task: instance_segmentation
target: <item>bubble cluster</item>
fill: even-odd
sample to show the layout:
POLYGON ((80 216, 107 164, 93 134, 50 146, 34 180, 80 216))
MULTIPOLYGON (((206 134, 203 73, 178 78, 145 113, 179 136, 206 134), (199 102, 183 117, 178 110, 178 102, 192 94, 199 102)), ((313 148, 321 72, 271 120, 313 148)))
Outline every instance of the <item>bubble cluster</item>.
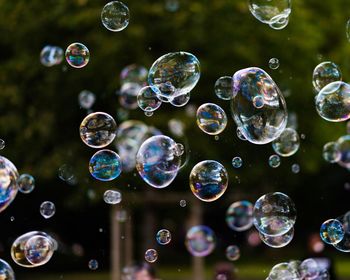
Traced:
POLYGON ((19 189, 18 184, 19 175, 17 169, 13 163, 9 160, 6 158, 2 156, 0 156, 0 174, 1 178, 0 183, 0 212, 4 211, 12 202, 15 198, 19 189))
POLYGON ((216 244, 216 238, 214 233, 212 229, 206 226, 202 225, 197 225, 199 226, 194 226, 192 227, 187 231, 185 243, 187 249, 191 255, 198 257, 204 257, 212 253, 215 248, 216 244))
POLYGON ((18 190, 22 193, 26 194, 30 193, 34 190, 35 186, 35 182, 34 177, 28 174, 21 174, 17 182, 18 186, 18 190))
POLYGON ((227 259, 231 261, 235 261, 239 259, 240 257, 240 250, 238 246, 234 245, 231 245, 226 248, 226 255, 227 259))
POLYGON ((211 103, 205 103, 200 106, 197 110, 197 124, 200 129, 204 132, 210 135, 217 135, 221 133, 226 127, 227 123, 227 116, 224 110, 219 106, 215 104, 211 103))
POLYGON ((80 107, 87 110, 91 108, 95 102, 96 98, 95 94, 87 90, 84 90, 80 92, 78 96, 78 100, 80 107))
POLYGON ((145 256, 145 260, 150 263, 153 263, 157 261, 158 257, 158 252, 154 249, 148 249, 147 251, 146 249, 145 256))
POLYGON ((345 234, 343 226, 341 222, 336 219, 329 219, 322 224, 320 228, 320 234, 321 238, 325 243, 330 244, 336 244, 340 242, 343 239, 345 234))
POLYGON ((312 79, 313 86, 316 92, 318 92, 322 90, 325 86, 333 82, 340 81, 342 80, 342 74, 338 66, 335 63, 328 61, 327 62, 323 62, 316 66, 313 72, 313 81, 312 79))
POLYGON ((156 239, 158 243, 158 244, 162 245, 166 245, 170 243, 171 241, 171 234, 169 230, 165 229, 162 229, 158 231, 156 235, 156 239))
POLYGON ((62 62, 63 58, 63 52, 62 48, 56 46, 52 46, 48 45, 43 48, 40 54, 40 60, 41 64, 47 67, 49 67, 60 64, 62 62))
POLYGON ((105 28, 111 31, 116 32, 121 31, 127 27, 129 23, 130 16, 128 7, 126 5, 119 1, 111 1, 104 6, 101 13, 101 21, 105 28))
POLYGON ((271 155, 269 158, 269 163, 270 167, 275 168, 279 167, 281 162, 280 157, 277 155, 271 155))
POLYGON ((46 219, 48 219, 54 216, 56 211, 56 208, 54 203, 50 201, 44 201, 40 206, 40 214, 46 219))
POLYGON ((277 139, 272 142, 272 146, 275 152, 279 155, 285 157, 291 156, 295 154, 298 150, 300 146, 300 139, 298 133, 292 128, 286 128, 277 139))
POLYGON ((5 280, 15 280, 15 276, 14 272, 12 268, 7 262, 2 259, 0 259, 0 279, 5 280))
POLYGON ((151 86, 147 86, 142 88, 139 92, 137 96, 137 101, 139 108, 146 112, 152 112, 156 110, 160 107, 162 102, 158 99, 156 92, 157 89, 151 86))
POLYGON ((279 68, 279 60, 276 58, 271 58, 269 61, 269 68, 273 70, 275 70, 279 68))
POLYGON ((89 162, 89 171, 92 176, 96 179, 102 181, 110 181, 115 179, 121 174, 122 170, 122 165, 121 160, 118 154, 111 150, 105 149, 97 152, 92 156, 89 162))
POLYGON ((221 77, 215 82, 214 89, 215 93, 217 97, 223 100, 229 100, 233 98, 233 90, 232 85, 233 87, 232 78, 233 77, 227 76, 223 76, 225 77, 221 77))
POLYGON ((81 68, 85 67, 88 63, 90 58, 90 53, 87 47, 81 43, 73 43, 67 47, 65 54, 66 60, 70 66, 71 66, 75 68, 81 68))
POLYGON ((323 157, 327 162, 334 163, 339 161, 341 157, 341 154, 337 142, 329 142, 325 144, 323 148, 323 157))
POLYGON ((260 239, 268 246, 274 248, 281 248, 287 246, 292 240, 294 236, 294 227, 292 227, 289 231, 281 235, 275 236, 266 235, 260 232, 259 233, 260 239))
POLYGON ((121 202, 122 200, 122 194, 118 191, 112 190, 108 190, 104 192, 103 198, 105 202, 105 203, 110 204, 117 204, 121 202))

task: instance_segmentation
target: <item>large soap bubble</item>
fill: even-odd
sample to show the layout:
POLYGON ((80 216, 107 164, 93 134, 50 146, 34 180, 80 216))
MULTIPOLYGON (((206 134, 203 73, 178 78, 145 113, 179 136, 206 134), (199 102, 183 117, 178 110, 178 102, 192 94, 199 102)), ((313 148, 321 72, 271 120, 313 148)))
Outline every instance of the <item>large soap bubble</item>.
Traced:
POLYGON ((260 21, 266 24, 271 24, 277 21, 282 17, 288 18, 291 12, 291 0, 249 0, 249 9, 253 16, 260 21))
POLYGON ((234 230, 239 232, 247 230, 253 225, 253 204, 248 201, 238 201, 231 204, 226 213, 226 222, 229 227, 234 230))
POLYGON ((128 26, 130 17, 128 8, 126 5, 119 1, 111 1, 104 6, 101 13, 101 21, 105 28, 111 31, 116 32, 120 31, 124 29, 128 26))
POLYGON ((187 231, 185 243, 187 249, 190 253, 192 255, 198 257, 204 257, 212 253, 215 248, 216 244, 216 238, 214 233, 212 229, 206 226, 202 225, 197 225, 199 226, 194 226, 187 231))
POLYGON ((278 138, 285 128, 287 123, 287 111, 285 99, 278 87, 269 75, 261 69, 255 67, 251 67, 236 72, 233 77, 233 83, 234 97, 231 101, 231 112, 234 120, 240 131, 248 141, 257 144, 266 144, 278 138))
POLYGON ((185 94, 191 91, 196 85, 200 77, 200 64, 197 58, 192 54, 185 52, 172 52, 174 53, 169 53, 157 59, 150 68, 148 76, 148 83, 152 86, 156 86, 159 90, 159 96, 163 97, 162 101, 166 99, 170 100, 179 95, 185 94))
POLYGON ((19 175, 17 170, 14 164, 6 158, 2 156, 0 156, 0 212, 4 211, 16 197, 18 190, 18 183, 19 175))
POLYGON ((286 128, 277 139, 273 141, 272 146, 275 152, 279 155, 285 157, 291 156, 297 152, 299 148, 300 144, 300 139, 298 133, 292 128, 286 128))
POLYGON ((113 151, 106 149, 96 152, 91 158, 89 164, 89 170, 92 176, 96 179, 102 181, 110 181, 116 179, 120 175, 122 170, 121 161, 119 155, 113 151))
POLYGON ((1 259, 0 260, 0 279, 3 280, 15 280, 15 275, 13 270, 11 266, 5 261, 1 259))
POLYGON ((168 136, 160 135, 151 137, 142 144, 136 156, 136 167, 142 179, 151 186, 157 188, 163 188, 169 186, 176 176, 181 166, 181 155, 176 142, 168 136))
POLYGON ((259 233, 260 239, 268 246, 274 248, 281 248, 287 246, 292 240, 294 236, 294 227, 292 227, 289 231, 283 234, 278 236, 274 236, 266 235, 260 232, 259 233))
POLYGON ((340 122, 348 120, 350 117, 350 85, 344 82, 338 81, 329 84, 322 88, 318 94, 315 99, 316 108, 319 115, 324 119, 331 122, 340 122))
POLYGON ((278 192, 270 193, 264 195, 257 200, 254 206, 254 224, 258 231, 265 235, 278 236, 286 233, 294 226, 296 219, 296 211, 294 203, 288 196, 282 193, 278 192))
POLYGON ((215 104, 211 103, 205 103, 200 106, 197 110, 196 116, 197 118, 197 124, 200 129, 204 132, 210 135, 215 135, 219 134, 226 128, 227 122, 227 117, 225 111, 219 106, 215 104))
POLYGON ((318 92, 324 87, 329 84, 333 82, 340 81, 342 80, 342 76, 341 72, 339 68, 335 63, 328 61, 327 62, 323 62, 316 66, 313 72, 313 81, 312 79, 313 86, 316 92, 318 92))

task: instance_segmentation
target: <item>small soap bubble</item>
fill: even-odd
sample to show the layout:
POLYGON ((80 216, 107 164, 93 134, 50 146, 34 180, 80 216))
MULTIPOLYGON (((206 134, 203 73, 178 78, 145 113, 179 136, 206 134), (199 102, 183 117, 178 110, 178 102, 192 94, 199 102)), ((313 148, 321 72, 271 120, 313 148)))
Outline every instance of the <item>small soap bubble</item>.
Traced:
POLYGON ((325 144, 323 148, 323 157, 326 161, 330 163, 334 163, 338 162, 341 158, 341 154, 338 143, 336 142, 329 142, 325 144))
POLYGON ((291 12, 291 0, 281 0, 277 1, 265 0, 249 0, 249 9, 252 15, 257 19, 263 23, 268 24, 272 24, 280 20, 281 17, 288 17, 291 12))
POLYGON ((120 203, 122 199, 122 194, 118 191, 112 190, 108 190, 104 192, 103 200, 104 198, 105 203, 110 204, 116 204, 120 203))
POLYGON ((40 54, 40 60, 41 64, 47 67, 49 67, 60 64, 62 62, 63 58, 63 51, 60 47, 54 46, 45 46, 42 50, 40 54))
POLYGON ((170 119, 168 123, 169 130, 170 130, 172 134, 178 137, 182 137, 184 135, 185 125, 183 122, 177 119, 170 119))
POLYGON ((200 129, 204 132, 210 135, 217 135, 221 133, 226 127, 227 123, 227 116, 224 110, 219 106, 215 104, 211 103, 205 103, 200 106, 197 111, 197 124, 200 129))
POLYGON ((156 110, 161 106, 162 102, 159 100, 155 91, 158 90, 154 87, 150 86, 147 86, 142 88, 139 92, 137 96, 137 101, 139 108, 146 112, 152 112, 156 110))
POLYGON ((202 225, 197 225, 199 226, 194 226, 192 227, 187 231, 185 243, 187 249, 191 255, 198 257, 203 257, 207 256, 212 253, 215 248, 216 244, 216 238, 214 233, 212 229, 206 226, 202 225))
POLYGON ((226 248, 226 255, 227 259, 231 261, 235 261, 239 259, 240 257, 240 250, 238 246, 234 245, 231 245, 226 248))
POLYGON ((248 201, 238 201, 233 203, 232 203, 227 210, 226 215, 226 222, 227 224, 232 230, 240 232, 247 230, 252 227, 253 223, 253 204, 248 201))
POLYGON ((270 167, 275 168, 279 167, 281 162, 280 157, 277 155, 271 155, 269 158, 269 163, 270 167))
POLYGON ((34 177, 28 174, 22 174, 19 178, 17 182, 19 189, 20 192, 26 194, 31 193, 35 187, 35 182, 34 177))
POLYGON ((336 141, 338 148, 339 153, 340 151, 340 158, 337 162, 339 165, 345 168, 349 169, 350 167, 350 159, 349 155, 350 147, 350 135, 345 135, 341 137, 336 141))
POLYGON ((221 77, 215 82, 214 89, 215 93, 217 97, 223 100, 229 100, 233 98, 233 86, 232 77, 228 76, 223 76, 225 77, 221 77))
POLYGON ((138 94, 142 88, 140 84, 132 82, 127 82, 122 85, 122 86, 119 92, 118 93, 119 98, 118 99, 121 106, 126 109, 132 110, 138 108, 138 104, 137 99, 138 94))
POLYGON ((102 181, 110 181, 115 179, 121 174, 122 170, 122 165, 121 160, 119 155, 112 150, 104 149, 105 150, 100 150, 94 154, 91 158, 89 162, 89 170, 91 175, 96 179, 102 181))
POLYGON ((232 160, 232 164, 234 168, 238 169, 238 168, 242 167, 243 163, 243 160, 239 157, 234 157, 232 160))
POLYGON ((258 109, 260 109, 264 107, 264 98, 261 96, 259 95, 254 97, 252 102, 254 107, 258 109))
POLYGON ((339 243, 343 239, 345 234, 344 230, 343 225, 341 222, 336 219, 329 219, 322 224, 320 228, 320 234, 321 238, 325 243, 333 245, 339 243))
POLYGON ((122 85, 126 84, 127 83, 134 83, 140 86, 141 87, 146 85, 148 73, 148 70, 143 66, 135 64, 131 64, 123 68, 120 74, 120 81, 122 85))
POLYGON ((46 219, 48 219, 54 216, 56 211, 55 204, 53 202, 49 201, 44 201, 40 206, 40 214, 46 219))
POLYGON ((72 166, 68 164, 64 164, 60 166, 58 170, 58 177, 62 180, 68 182, 72 179, 74 178, 74 170, 72 166))
POLYGON ((174 148, 175 150, 174 152, 176 156, 180 156, 184 154, 185 150, 185 148, 183 144, 179 143, 177 143, 174 148))
POLYGON ((182 107, 186 105, 187 105, 190 100, 191 96, 191 94, 189 91, 188 93, 179 95, 175 97, 171 100, 170 99, 170 104, 176 107, 182 107))
POLYGON ((0 139, 0 150, 4 149, 5 147, 5 141, 2 139, 0 139))
POLYGON ((180 203, 180 206, 184 208, 184 206, 185 208, 187 204, 186 200, 180 200, 179 205, 180 203))
POLYGON ((299 164, 293 164, 291 167, 292 172, 296 174, 300 172, 300 168, 299 164))
POLYGON ((281 235, 276 236, 272 236, 266 235, 260 232, 259 233, 260 239, 268 246, 272 248, 281 248, 287 246, 292 240, 294 236, 294 228, 292 227, 289 231, 281 235))
POLYGON ((15 221, 15 217, 11 216, 10 219, 11 222, 15 221))
POLYGON ((153 116, 154 113, 152 112, 146 111, 144 112, 145 116, 149 117, 153 116))
POLYGON ((107 29, 114 32, 122 31, 123 30, 128 26, 130 18, 129 11, 128 7, 126 5, 119 1, 111 1, 104 6, 101 13, 101 19, 102 23, 106 29, 107 29))
POLYGON ((169 230, 165 229, 162 229, 158 231, 156 235, 156 239, 158 243, 158 244, 162 245, 166 245, 170 243, 171 241, 171 234, 169 230))
POLYGON ((71 66, 75 68, 81 68, 87 65, 89 61, 90 57, 90 53, 87 47, 84 45, 80 43, 73 43, 67 47, 65 54, 66 60, 70 66, 71 66))
POLYGON ((327 62, 323 62, 316 66, 313 73, 313 81, 312 79, 313 86, 316 92, 318 92, 322 90, 325 86, 333 82, 340 81, 342 80, 342 74, 339 68, 335 63, 328 61, 327 62))
POLYGON ((54 252, 55 248, 54 249, 54 244, 51 238, 45 236, 37 235, 32 236, 34 237, 29 238, 24 247, 24 253, 27 260, 32 264, 36 266, 46 264, 51 258, 54 252))
POLYGON ((86 109, 90 109, 93 105, 94 104, 96 99, 95 94, 87 90, 84 90, 80 92, 78 96, 78 101, 81 108, 86 109))
POLYGON ((281 30, 285 28, 288 25, 289 21, 289 16, 283 15, 276 17, 274 22, 270 23, 269 26, 270 27, 275 30, 281 30))
POLYGON ((178 0, 165 0, 165 9, 170 12, 176 12, 179 8, 180 5, 178 0))
POLYGON ((97 270, 99 265, 97 260, 93 259, 92 259, 88 262, 88 266, 90 270, 97 270))
POLYGON ((275 152, 279 155, 284 157, 288 157, 294 155, 298 150, 300 146, 300 141, 298 133, 292 128, 286 128, 277 139, 272 142, 272 146, 275 152))
POLYGON ((279 68, 279 60, 276 58, 271 58, 269 61, 269 65, 270 69, 275 70, 279 68))
POLYGON ((145 256, 145 260, 150 263, 153 263, 157 261, 158 257, 158 252, 154 249, 148 249, 147 251, 146 249, 145 256))

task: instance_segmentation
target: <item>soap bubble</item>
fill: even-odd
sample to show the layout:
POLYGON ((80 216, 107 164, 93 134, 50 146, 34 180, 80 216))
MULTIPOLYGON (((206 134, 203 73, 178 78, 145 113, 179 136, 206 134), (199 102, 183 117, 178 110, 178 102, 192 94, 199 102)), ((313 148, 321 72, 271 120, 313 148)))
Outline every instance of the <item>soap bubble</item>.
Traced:
POLYGON ((108 190, 104 192, 103 198, 105 202, 105 203, 110 204, 117 204, 121 202, 122 198, 122 196, 120 192, 118 191, 112 190, 108 190))
POLYGON ((97 260, 93 259, 92 259, 88 262, 88 266, 90 270, 97 270, 99 265, 97 260))
POLYGON ((67 47, 65 54, 66 60, 70 66, 71 66, 75 68, 81 68, 87 65, 89 61, 90 57, 90 53, 87 47, 84 45, 80 43, 73 43, 67 47))
POLYGON ((340 158, 337 162, 339 165, 345 168, 350 168, 350 135, 346 135, 341 137, 337 140, 337 142, 338 150, 340 154, 340 158))
POLYGON ((229 100, 233 98, 233 90, 232 86, 233 84, 232 77, 228 76, 222 76, 224 77, 220 77, 215 83, 214 88, 215 93, 217 96, 219 98, 223 100, 229 100))
POLYGON ((128 83, 130 82, 123 84, 118 94, 119 96, 119 102, 122 107, 128 109, 132 110, 138 108, 137 98, 138 94, 142 88, 139 84, 135 83, 128 83))
POLYGON ((165 229, 162 229, 157 232, 156 239, 158 243, 158 244, 162 245, 166 245, 170 243, 171 241, 171 234, 169 230, 165 229))
POLYGON ((270 193, 264 195, 257 200, 254 206, 254 211, 253 215, 254 219, 254 224, 258 231, 265 235, 274 236, 278 236, 286 233, 294 226, 296 219, 296 211, 294 203, 288 196, 282 193, 278 192, 270 193))
POLYGON ((122 169, 122 165, 121 160, 118 154, 113 151, 106 149, 96 152, 91 158, 89 164, 89 170, 91 175, 96 179, 102 181, 110 181, 116 179, 121 173, 122 169))
POLYGON ((299 269, 301 277, 306 280, 311 280, 316 279, 319 275, 319 267, 317 263, 314 259, 310 258, 305 260, 300 264, 300 265, 299 269))
POLYGON ((0 150, 4 149, 5 147, 5 141, 2 139, 0 139, 0 150))
POLYGON ((141 88, 141 86, 145 86, 147 81, 148 71, 144 66, 136 65, 138 64, 132 64, 123 68, 120 74, 120 81, 122 85, 123 85, 127 83, 135 83, 139 85, 141 88))
POLYGON ((56 211, 56 209, 55 204, 50 201, 44 201, 40 206, 40 212, 42 216, 46 219, 48 219, 54 216, 56 211))
POLYGON ((58 170, 58 177, 62 180, 68 182, 74 179, 74 170, 72 166, 67 164, 64 164, 60 166, 58 170))
POLYGON ((153 263, 157 261, 158 256, 158 252, 154 249, 148 249, 147 251, 146 249, 145 256, 145 260, 150 263, 153 263))
POLYGON ((219 106, 215 104, 211 103, 205 103, 200 106, 197 110, 197 124, 200 129, 204 132, 210 135, 217 135, 221 133, 226 127, 227 123, 227 117, 225 111, 219 106))
POLYGON ((269 26, 270 27, 273 29, 278 30, 280 30, 284 28, 288 25, 289 21, 289 16, 285 15, 283 15, 276 17, 274 20, 274 22, 270 23, 269 26))
POLYGON ((330 244, 334 244, 338 243, 344 238, 344 234, 345 234, 343 226, 341 222, 335 219, 329 219, 322 224, 320 228, 320 234, 321 238, 325 243, 330 244))
POLYGON ((292 172, 296 174, 300 172, 300 168, 299 164, 293 164, 291 168, 292 172))
POLYGON ((172 52, 174 53, 169 53, 157 59, 150 68, 148 76, 148 82, 150 86, 155 86, 159 89, 158 94, 159 96, 170 100, 179 95, 185 94, 191 91, 196 85, 200 77, 200 64, 197 58, 192 54, 185 52, 172 52))
POLYGON ((170 119, 168 123, 169 130, 170 130, 172 134, 178 137, 180 137, 184 136, 185 124, 181 121, 177 119, 170 119))
POLYGON ((180 204, 181 207, 186 207, 187 203, 186 200, 180 200, 179 204, 180 204))
POLYGON ((295 154, 298 150, 300 146, 300 141, 298 133, 293 129, 291 128, 286 128, 277 139, 276 139, 272 142, 272 146, 275 152, 279 155, 285 157, 291 156, 295 154))
POLYGON ((141 146, 136 157, 136 167, 142 179, 151 186, 157 188, 163 188, 169 186, 176 176, 181 166, 181 157, 178 152, 176 142, 168 136, 159 135, 148 138, 141 146))
POLYGON ((0 279, 5 280, 15 280, 15 275, 13 270, 9 264, 5 261, 1 259, 0 260, 0 279))
POLYGON ((202 225, 197 225, 199 226, 194 226, 192 227, 187 231, 185 243, 187 249, 190 253, 192 255, 198 257, 204 257, 212 253, 215 248, 216 244, 216 238, 214 233, 212 229, 206 226, 202 225))
POLYGON ((279 167, 281 162, 280 159, 281 158, 277 155, 271 155, 269 158, 269 163, 270 167, 275 168, 279 167))
POLYGON ((236 132, 238 138, 243 141, 247 141, 247 140, 243 134, 242 133, 240 129, 238 128, 240 127, 237 127, 236 132))
POLYGON ((155 92, 157 89, 151 86, 146 86, 141 89, 137 96, 137 101, 139 108, 140 108, 144 111, 148 112, 152 112, 156 110, 160 107, 162 102, 158 99, 156 92, 155 92))
POLYGON ((60 64, 62 62, 63 58, 63 51, 60 47, 54 46, 50 46, 48 45, 43 48, 40 54, 40 60, 41 64, 47 67, 49 67, 60 64))
POLYGON ((179 8, 180 5, 178 0, 165 0, 165 9, 170 12, 176 12, 179 8))
POLYGON ((350 18, 347 22, 346 27, 346 35, 349 42, 350 42, 350 18))
POLYGON ((239 232, 247 230, 252 227, 253 223, 253 204, 248 201, 237 201, 230 205, 231 206, 227 209, 226 216, 226 222, 229 227, 233 230, 239 232))
POLYGON ((234 168, 240 168, 242 166, 243 162, 241 158, 239 157, 234 157, 232 160, 232 164, 234 168))
POLYGON ((129 23, 130 16, 128 7, 126 5, 119 1, 111 1, 104 6, 101 13, 101 21, 105 28, 111 31, 116 32, 121 31, 127 27, 129 23))
POLYGON ((18 181, 19 175, 17 170, 14 164, 6 158, 2 156, 0 156, 0 178, 1 176, 0 185, 0 212, 4 211, 11 203, 15 198, 17 194, 18 190, 18 181))
POLYGON ((341 216, 336 219, 337 220, 343 225, 344 232, 344 236, 340 242, 333 244, 332 245, 338 250, 342 252, 350 252, 350 216, 349 212, 344 215, 341 216))
POLYGON ((276 265, 271 269, 271 270, 267 279, 270 280, 293 280, 300 279, 298 272, 294 268, 289 265, 289 263, 281 263, 276 265))
POLYGON ((185 106, 189 102, 191 97, 191 93, 189 91, 188 93, 179 95, 173 98, 170 102, 170 104, 176 107, 181 107, 185 106))
POLYGON ((257 19, 263 23, 268 24, 270 24, 276 22, 280 17, 285 16, 283 17, 288 17, 291 12, 291 0, 249 0, 249 9, 253 16, 257 19))
POLYGON ((240 257, 240 250, 238 246, 234 245, 231 245, 226 248, 226 255, 227 259, 231 261, 235 261, 239 259, 240 257))
POLYGON ((194 166, 190 174, 189 182, 191 190, 196 197, 201 200, 207 202, 211 202, 216 200, 222 196, 226 190, 228 185, 228 174, 224 166, 218 162, 213 160, 206 160, 198 163, 194 166))
POLYGON ((324 119, 331 122, 340 122, 348 120, 350 117, 350 108, 348 104, 350 103, 350 85, 343 82, 339 81, 337 82, 333 82, 329 84, 322 88, 318 94, 315 99, 316 108, 319 115, 324 119))
POLYGON ((269 65, 270 69, 275 70, 279 68, 279 60, 276 58, 271 58, 269 61, 269 65))
POLYGON ((87 90, 84 90, 80 92, 78 96, 78 101, 81 108, 86 109, 90 109, 93 105, 94 104, 96 99, 95 94, 87 90))
POLYGON ((27 194, 32 192, 35 187, 35 182, 34 177, 28 174, 22 174, 19 178, 17 182, 18 186, 18 190, 22 193, 27 194))
POLYGON ((241 70, 235 73, 233 77, 233 85, 234 97, 231 101, 231 112, 234 120, 237 126, 246 139, 251 142, 257 144, 266 144, 278 138, 285 128, 287 123, 287 112, 285 100, 281 92, 270 76, 264 70, 253 67, 241 70), (258 96, 263 100, 263 106, 257 106, 256 98, 258 96))
POLYGON ((323 158, 328 162, 333 163, 338 162, 341 158, 341 153, 338 146, 337 142, 329 142, 325 144, 323 148, 323 158))
POLYGON ((272 236, 266 235, 260 232, 259 233, 260 239, 268 246, 274 248, 281 248, 287 246, 292 240, 294 236, 294 228, 292 227, 289 231, 281 235, 276 236, 272 236))
POLYGON ((313 72, 313 81, 312 79, 313 86, 316 91, 317 92, 321 91, 325 86, 333 82, 340 81, 342 80, 342 74, 339 68, 335 63, 328 61, 327 62, 323 62, 316 66, 313 72))
POLYGON ((85 117, 80 126, 80 136, 83 142, 90 147, 95 148, 102 148, 108 146, 114 139, 116 135, 116 131, 117 127, 116 123, 112 116, 106 113, 102 112, 96 112, 92 113, 85 117))

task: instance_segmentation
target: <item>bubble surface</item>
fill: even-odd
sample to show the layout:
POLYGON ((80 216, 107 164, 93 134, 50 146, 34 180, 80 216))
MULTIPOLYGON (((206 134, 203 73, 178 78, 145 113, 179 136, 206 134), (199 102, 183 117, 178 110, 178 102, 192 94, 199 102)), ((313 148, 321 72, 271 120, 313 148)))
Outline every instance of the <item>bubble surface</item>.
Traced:
POLYGON ((40 214, 46 219, 48 219, 54 216, 56 211, 56 208, 54 203, 50 201, 44 201, 40 206, 40 214))
POLYGON ((118 191, 112 190, 108 190, 104 192, 103 198, 105 202, 105 203, 110 204, 117 204, 121 202, 122 200, 122 194, 118 191))
POLYGON ((324 62, 323 62, 316 66, 313 72, 313 81, 312 79, 313 86, 316 92, 318 92, 322 90, 325 86, 333 82, 340 81, 342 80, 342 74, 339 68, 335 63, 328 61, 324 62))
POLYGON ((101 21, 105 28, 111 31, 116 32, 121 31, 127 27, 129 23, 130 17, 129 10, 127 6, 121 2, 119 1, 111 1, 104 6, 101 13, 101 21))
POLYGON ((157 261, 158 257, 158 252, 154 249, 148 249, 147 251, 146 249, 145 256, 145 260, 150 263, 153 263, 157 261))
POLYGON ((40 60, 41 64, 47 67, 51 67, 55 65, 57 65, 61 63, 63 59, 63 52, 62 48, 55 46, 45 46, 42 50, 40 54, 40 60))
POLYGON ((216 244, 216 238, 214 233, 212 229, 206 226, 202 225, 192 227, 187 231, 185 243, 187 249, 190 253, 192 255, 198 257, 204 257, 212 253, 215 248, 216 244))
POLYGON ((15 275, 13 270, 11 266, 5 261, 1 259, 0 260, 0 279, 5 280, 15 280, 15 275))
POLYGON ((165 229, 162 229, 158 231, 156 235, 156 239, 158 243, 158 244, 162 245, 166 245, 170 243, 171 241, 171 234, 169 230, 165 229))
POLYGON ((227 116, 224 110, 219 106, 215 104, 211 103, 205 103, 200 106, 197 110, 197 115, 196 113, 198 127, 204 132, 210 135, 217 135, 221 133, 226 127, 227 123, 227 116))
POLYGON ((294 236, 294 227, 292 227, 289 231, 281 235, 277 236, 272 236, 266 235, 260 232, 259 233, 260 239, 268 246, 272 248, 281 248, 287 246, 292 240, 294 236))
POLYGON ((233 98, 233 86, 232 77, 228 76, 222 76, 224 77, 220 77, 215 83, 214 88, 215 93, 217 97, 223 100, 229 100, 233 98))
POLYGON ((158 99, 156 92, 157 89, 151 86, 146 86, 141 89, 137 96, 137 101, 139 108, 146 112, 152 112, 156 110, 160 107, 162 102, 158 99))
POLYGON ((279 155, 284 157, 288 157, 293 155, 299 150, 300 144, 300 139, 298 133, 292 128, 286 128, 277 139, 272 142, 272 146, 274 151, 279 155))
POLYGON ((87 47, 81 43, 73 43, 67 47, 65 54, 66 60, 70 66, 71 66, 75 68, 81 68, 85 67, 88 63, 90 58, 90 53, 87 47))
POLYGON ((341 158, 341 153, 338 146, 337 142, 329 142, 325 144, 323 148, 323 158, 328 162, 333 163, 338 162, 341 158))
POLYGON ((226 215, 226 222, 229 227, 233 230, 239 232, 247 230, 251 228, 253 224, 253 204, 248 201, 243 201, 245 200, 241 201, 238 201, 231 204, 227 210, 226 215))
POLYGON ((2 156, 0 156, 0 178, 1 176, 0 185, 0 212, 4 211, 12 202, 15 198, 17 194, 18 190, 18 181, 19 175, 17 169, 13 163, 9 160, 6 158, 2 156))
POLYGON ((279 16, 274 19, 275 21, 270 23, 269 26, 270 27, 275 30, 281 30, 283 29, 288 25, 289 21, 289 16, 285 15, 280 15, 282 16, 279 16))
POLYGON ((268 24, 274 23, 275 22, 281 18, 279 17, 285 16, 283 17, 288 17, 291 12, 291 0, 249 0, 249 9, 253 16, 257 19, 263 23, 268 24))
POLYGON ((34 190, 35 186, 35 182, 34 177, 28 174, 21 174, 17 182, 18 186, 18 190, 22 193, 26 194, 30 193, 34 190))
POLYGON ((111 150, 105 149, 97 152, 91 157, 89 164, 89 171, 92 176, 96 179, 102 181, 110 181, 115 179, 121 174, 122 170, 122 165, 121 160, 118 154, 111 150))
POLYGON ((240 250, 238 246, 234 245, 231 245, 226 248, 226 253, 225 251, 227 259, 231 261, 235 261, 239 259, 240 257, 240 250))
POLYGON ((276 168, 280 166, 281 161, 279 156, 277 155, 271 155, 269 158, 269 166, 273 168, 276 168))
POLYGON ((325 243, 333 245, 338 243, 343 239, 345 234, 343 226, 341 222, 335 219, 329 219, 322 224, 320 228, 320 234, 321 238, 325 243))

